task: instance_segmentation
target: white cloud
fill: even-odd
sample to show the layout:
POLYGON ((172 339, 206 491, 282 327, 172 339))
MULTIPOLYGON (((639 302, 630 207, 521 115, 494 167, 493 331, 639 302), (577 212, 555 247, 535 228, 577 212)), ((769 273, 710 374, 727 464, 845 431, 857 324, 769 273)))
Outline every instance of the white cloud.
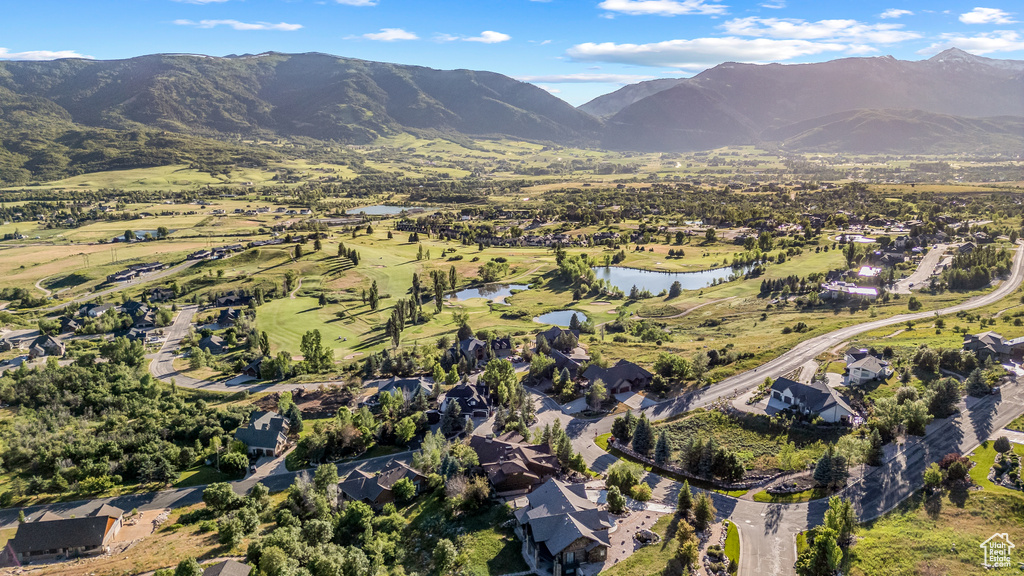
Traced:
POLYGON ((93 56, 83 55, 72 50, 49 51, 49 50, 26 51, 20 52, 11 52, 6 48, 0 47, 0 60, 11 60, 40 61, 67 58, 93 59, 93 56))
POLYGON ((511 39, 511 36, 503 33, 492 31, 483 31, 479 36, 464 38, 463 41, 484 43, 489 44, 505 42, 511 39))
POLYGON ((674 40, 644 44, 586 43, 574 46, 566 52, 570 57, 579 61, 596 61, 648 66, 661 66, 675 68, 701 68, 729 61, 756 63, 779 61, 826 52, 844 52, 852 47, 846 44, 830 42, 817 42, 795 39, 780 40, 763 38, 753 39, 730 37, 715 38, 701 38, 686 40, 674 40))
MULTIPOLYGON (((557 94, 561 93, 561 90, 548 86, 542 85, 538 85, 536 86, 552 94, 557 94)), ((531 0, 534 1, 543 1, 541 0, 531 0)))
POLYGON ((966 13, 961 14, 959 18, 960 21, 967 24, 1009 24, 1017 22, 1011 18, 1010 14, 1000 9, 995 8, 975 7, 974 9, 966 13))
POLYGON ((786 8, 787 4, 784 0, 781 0, 776 2, 768 2, 760 4, 761 7, 771 9, 782 9, 786 8))
POLYGON ((815 22, 810 22, 798 19, 789 19, 746 17, 727 21, 721 27, 728 33, 734 35, 782 39, 825 40, 849 42, 889 44, 920 38, 920 34, 902 30, 902 24, 870 24, 848 19, 822 20, 815 22))
POLYGON ((703 0, 603 0, 598 7, 611 12, 617 12, 630 15, 654 15, 669 16, 693 14, 712 15, 717 15, 726 13, 728 7, 720 4, 708 4, 703 0))
POLYGON ((408 40, 416 40, 420 38, 415 34, 400 28, 382 28, 378 33, 369 33, 359 36, 349 37, 354 39, 357 38, 378 41, 390 42, 408 40))
POLYGON ((642 75, 612 74, 574 73, 576 74, 529 76, 520 76, 515 79, 525 82, 538 83, 600 83, 627 84, 656 78, 653 76, 642 75))
POLYGON ((174 20, 175 25, 192 26, 199 28, 213 28, 219 26, 227 26, 240 31, 263 30, 288 31, 293 31, 303 28, 301 24, 257 22, 249 23, 231 19, 207 20, 194 21, 185 19, 174 20))
POLYGON ((892 19, 899 18, 903 16, 910 16, 915 14, 909 10, 891 8, 893 9, 887 9, 878 16, 883 19, 892 19))
POLYGON ((939 42, 933 44, 917 52, 920 54, 932 55, 954 47, 976 55, 982 55, 997 52, 1007 52, 1024 50, 1024 37, 1014 31, 1004 30, 970 36, 965 36, 953 34, 942 34, 939 42))
POLYGON ((339 4, 354 6, 375 6, 378 4, 378 0, 334 0, 339 4))

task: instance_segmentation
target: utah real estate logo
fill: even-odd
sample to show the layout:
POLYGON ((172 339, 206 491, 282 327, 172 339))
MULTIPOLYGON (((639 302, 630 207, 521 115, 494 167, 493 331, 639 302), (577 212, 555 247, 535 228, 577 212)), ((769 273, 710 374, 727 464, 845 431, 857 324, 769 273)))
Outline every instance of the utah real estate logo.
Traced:
POLYGON ((988 568, 1006 568, 1011 566, 1011 550, 1016 547, 1009 539, 1007 533, 996 533, 982 543, 981 547, 984 551, 985 559, 983 565, 988 568))

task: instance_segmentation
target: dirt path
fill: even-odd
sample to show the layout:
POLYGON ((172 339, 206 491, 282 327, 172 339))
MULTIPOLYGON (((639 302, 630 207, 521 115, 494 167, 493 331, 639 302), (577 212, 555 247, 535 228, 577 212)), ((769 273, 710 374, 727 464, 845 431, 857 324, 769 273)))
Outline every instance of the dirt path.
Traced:
POLYGON ((47 298, 52 297, 52 291, 42 287, 41 283, 49 277, 45 278, 41 278, 37 280, 34 287, 43 292, 47 298))
POLYGON ((299 290, 300 290, 302 286, 303 279, 304 278, 300 277, 297 282, 295 288, 291 291, 289 295, 290 299, 296 299, 296 295, 299 290))

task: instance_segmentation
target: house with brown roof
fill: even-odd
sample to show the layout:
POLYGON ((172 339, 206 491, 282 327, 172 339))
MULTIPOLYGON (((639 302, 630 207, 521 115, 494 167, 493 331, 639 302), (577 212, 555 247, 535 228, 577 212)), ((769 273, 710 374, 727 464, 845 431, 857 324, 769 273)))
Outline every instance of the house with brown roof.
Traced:
POLYGON ((610 393, 614 394, 641 390, 647 386, 653 377, 653 373, 634 363, 623 359, 610 368, 604 368, 595 364, 590 365, 581 375, 591 383, 598 380, 602 381, 610 393))
POLYGON ((6 564, 18 566, 31 561, 61 559, 106 553, 110 543, 120 530, 124 511, 109 505, 105 505, 91 515, 74 518, 65 518, 49 511, 32 521, 28 521, 19 525, 15 536, 8 542, 3 555, 6 564))
POLYGON ((415 486, 418 493, 426 477, 406 464, 398 461, 391 461, 379 473, 375 474, 362 470, 356 470, 349 474, 339 485, 340 497, 344 500, 361 501, 376 509, 381 509, 384 505, 395 501, 395 496, 392 489, 395 483, 404 478, 411 480, 415 486))
POLYGON ((30 343, 29 348, 29 358, 33 359, 48 356, 63 357, 65 353, 65 344, 58 338, 53 336, 41 335, 30 343))
POLYGON ((532 445, 522 442, 522 437, 514 432, 494 438, 474 435, 469 438, 469 445, 477 453, 480 464, 496 492, 499 496, 528 493, 551 478, 557 475, 561 468, 557 456, 553 455, 548 445, 532 445))

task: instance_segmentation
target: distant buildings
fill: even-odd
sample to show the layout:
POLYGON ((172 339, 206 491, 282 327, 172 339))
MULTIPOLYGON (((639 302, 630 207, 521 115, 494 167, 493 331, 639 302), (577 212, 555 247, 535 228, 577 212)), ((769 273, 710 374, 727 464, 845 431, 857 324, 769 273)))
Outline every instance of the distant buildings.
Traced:
POLYGON ((159 262, 134 265, 113 274, 107 276, 107 282, 123 282, 133 280, 142 275, 161 270, 168 266, 159 262))

